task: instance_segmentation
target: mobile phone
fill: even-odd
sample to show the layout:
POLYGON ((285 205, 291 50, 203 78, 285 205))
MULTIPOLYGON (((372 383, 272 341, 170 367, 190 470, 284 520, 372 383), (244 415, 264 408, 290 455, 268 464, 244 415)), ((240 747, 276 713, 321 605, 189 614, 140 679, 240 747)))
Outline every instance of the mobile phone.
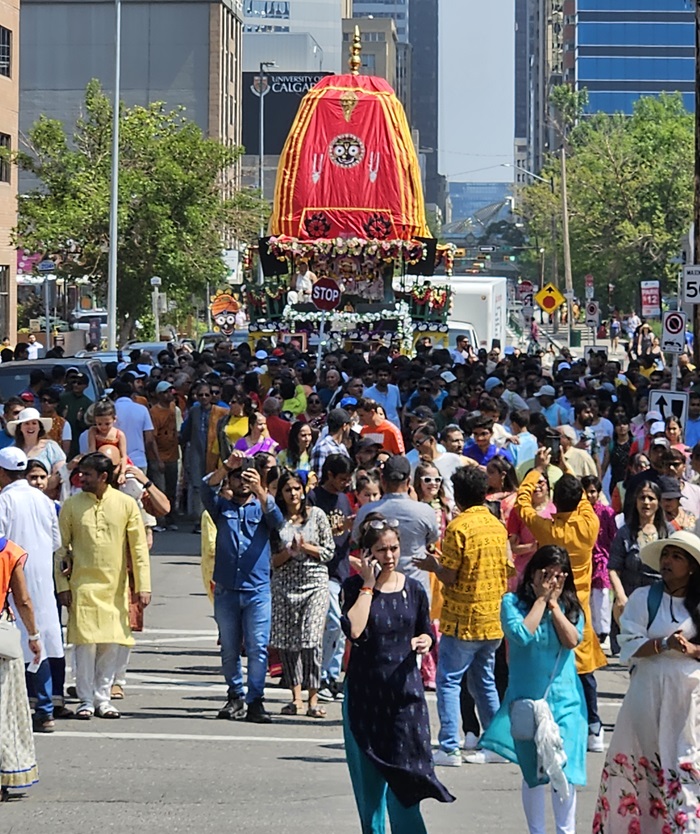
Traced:
POLYGON ((545 440, 545 446, 551 451, 551 463, 558 464, 561 460, 561 442, 559 436, 548 436, 545 440))

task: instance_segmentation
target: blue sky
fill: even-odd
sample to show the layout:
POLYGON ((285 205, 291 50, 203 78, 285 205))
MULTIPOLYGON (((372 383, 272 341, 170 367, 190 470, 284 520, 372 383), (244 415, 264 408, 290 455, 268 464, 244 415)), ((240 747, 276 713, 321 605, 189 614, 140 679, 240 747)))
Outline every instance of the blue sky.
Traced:
POLYGON ((514 106, 514 0, 440 0, 440 148, 439 171, 454 181, 469 181, 484 182, 513 181, 512 169, 501 167, 502 162, 513 162, 514 106))

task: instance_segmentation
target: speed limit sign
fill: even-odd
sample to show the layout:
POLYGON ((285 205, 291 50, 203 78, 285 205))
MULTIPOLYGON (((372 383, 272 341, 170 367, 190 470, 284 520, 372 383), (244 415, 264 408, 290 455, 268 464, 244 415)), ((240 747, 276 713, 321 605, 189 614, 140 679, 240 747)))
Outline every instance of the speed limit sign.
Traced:
POLYGON ((686 344, 685 337, 686 321, 686 317, 685 313, 672 311, 665 313, 663 317, 662 350, 667 353, 679 354, 684 351, 686 344))
POLYGON ((683 272, 684 280, 683 284, 684 288, 684 303, 700 304, 700 265, 690 265, 683 268, 683 272))

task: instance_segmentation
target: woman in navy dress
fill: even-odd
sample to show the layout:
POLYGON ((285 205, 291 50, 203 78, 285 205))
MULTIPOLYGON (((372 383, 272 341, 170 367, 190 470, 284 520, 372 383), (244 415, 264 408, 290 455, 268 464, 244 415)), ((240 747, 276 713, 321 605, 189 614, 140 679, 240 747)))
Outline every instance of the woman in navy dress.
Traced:
POLYGON ((387 811, 393 834, 423 834, 426 830, 418 803, 428 797, 451 803, 455 799, 438 780, 433 769, 429 715, 416 658, 428 652, 432 646, 428 598, 420 583, 396 571, 400 553, 398 522, 375 513, 366 518, 361 535, 362 567, 360 575, 351 577, 344 583, 343 628, 352 645, 347 672, 343 712, 346 755, 362 827, 363 834, 384 834, 387 811))

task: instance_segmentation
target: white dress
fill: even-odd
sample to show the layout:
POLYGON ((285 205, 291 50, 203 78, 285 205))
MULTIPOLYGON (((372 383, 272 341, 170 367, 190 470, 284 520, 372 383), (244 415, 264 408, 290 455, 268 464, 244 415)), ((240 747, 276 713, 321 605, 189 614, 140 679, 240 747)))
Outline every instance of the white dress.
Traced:
MULTIPOLYGON (((61 545, 57 515, 54 503, 41 492, 27 483, 23 478, 7 485, 0 494, 0 535, 16 543, 28 553, 24 568, 27 587, 34 609, 36 624, 41 635, 42 661, 47 657, 64 657, 64 651, 54 587, 54 553, 61 545)), ((27 633, 12 600, 12 606, 17 625, 21 632, 25 663, 32 662, 32 655, 28 647, 27 633)))
POLYGON ((621 619, 620 658, 631 665, 630 686, 623 702, 606 757, 593 825, 593 834, 696 834, 700 829, 700 663, 675 651, 668 651, 645 658, 633 658, 634 653, 649 640, 667 637, 681 629, 687 638, 693 637, 695 629, 682 600, 664 594, 658 613, 650 625, 647 604, 649 586, 635 590, 630 596, 621 619))

